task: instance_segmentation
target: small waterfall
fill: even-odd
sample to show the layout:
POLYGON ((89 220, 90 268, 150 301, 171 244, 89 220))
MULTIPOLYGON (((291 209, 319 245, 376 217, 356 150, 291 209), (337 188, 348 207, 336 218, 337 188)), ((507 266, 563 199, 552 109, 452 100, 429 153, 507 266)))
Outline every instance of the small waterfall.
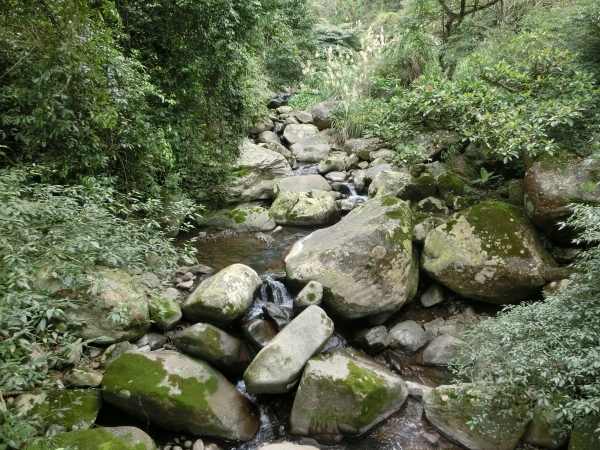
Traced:
POLYGON ((358 195, 354 185, 351 181, 343 183, 344 189, 339 191, 346 195, 348 199, 353 201, 357 204, 363 203, 367 201, 368 197, 364 195, 358 195))
POLYGON ((280 306, 291 308, 293 307, 293 299, 286 287, 282 282, 275 280, 271 275, 266 275, 262 277, 263 283, 260 289, 246 315, 246 319, 249 320, 257 318, 262 312, 262 307, 265 303, 270 302, 274 303, 280 306))
POLYGON ((312 174, 318 174, 317 168, 317 164, 309 163, 299 163, 297 167, 293 169, 293 173, 296 177, 297 176, 312 174))

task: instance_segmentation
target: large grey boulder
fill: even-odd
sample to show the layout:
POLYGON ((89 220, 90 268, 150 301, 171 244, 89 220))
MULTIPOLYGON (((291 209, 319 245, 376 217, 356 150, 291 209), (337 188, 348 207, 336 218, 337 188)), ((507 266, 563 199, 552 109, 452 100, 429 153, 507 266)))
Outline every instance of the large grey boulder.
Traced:
POLYGON ((449 334, 442 334, 431 341, 423 352, 423 364, 440 365, 447 365, 458 356, 461 347, 464 342, 449 334))
POLYGON ((356 139, 351 139, 346 141, 342 148, 348 155, 356 154, 361 160, 370 161, 370 155, 371 153, 381 149, 384 145, 379 139, 375 138, 368 139, 364 138, 360 138, 356 139))
POLYGON ((528 421, 526 403, 528 399, 524 395, 523 402, 514 404, 512 416, 506 416, 496 409, 481 401, 486 395, 484 391, 472 386, 462 385, 459 392, 455 386, 442 385, 425 394, 423 399, 425 414, 430 423, 448 437, 471 450, 514 450, 517 444, 523 435, 528 421), (472 429, 469 422, 477 417, 484 419, 480 422, 472 429))
POLYGON ((413 178, 410 174, 402 172, 392 171, 383 171, 375 176, 369 187, 368 192, 369 198, 381 197, 388 195, 394 197, 401 197, 407 187, 412 184, 413 178))
POLYGON ((527 217, 551 237, 570 241, 575 235, 574 230, 567 228, 560 228, 559 223, 567 218, 571 212, 569 205, 575 201, 579 201, 587 203, 600 204, 600 179, 598 175, 600 168, 600 161, 585 166, 580 160, 572 159, 562 156, 543 155, 526 171, 524 187, 525 192, 524 197, 527 217))
POLYGON ((250 134, 260 134, 266 131, 268 131, 273 130, 274 126, 273 122, 268 118, 264 117, 259 119, 258 119, 254 125, 249 131, 250 134))
POLYGON ((167 290, 164 291, 153 292, 148 301, 149 307, 150 317, 157 327, 164 331, 172 329, 182 319, 181 305, 168 295, 167 290))
POLYGON ((309 124, 290 124, 285 127, 283 134, 284 139, 291 145, 295 144, 303 140, 316 137, 320 133, 317 127, 313 125, 309 124))
POLYGON ((318 164, 317 169, 318 173, 322 175, 337 171, 342 172, 346 170, 347 166, 347 162, 349 158, 344 152, 332 152, 328 157, 324 159, 318 164))
POLYGON ((217 437, 233 441, 250 441, 260 428, 259 410, 245 397, 219 372, 203 361, 189 357, 172 351, 145 353, 124 353, 107 368, 102 384, 104 400, 145 421, 149 420, 167 430, 187 432, 197 435, 217 437))
POLYGON ((244 203, 259 199, 268 199, 270 195, 271 190, 278 180, 293 175, 290 165, 285 157, 280 154, 262 147, 247 143, 240 148, 240 154, 234 165, 235 169, 233 173, 234 179, 227 191, 227 199, 229 203, 244 203))
MULTIPOLYGON (((55 438, 63 448, 93 450, 107 450, 111 449, 128 450, 156 450, 156 446, 150 436, 138 428, 132 427, 108 427, 104 428, 82 429, 65 433, 58 433, 55 438)), ((44 450, 57 447, 50 447, 43 441, 37 444, 32 443, 24 447, 24 450, 44 450)))
POLYGON ((100 287, 96 294, 82 294, 79 300, 77 309, 68 310, 67 315, 70 321, 81 324, 81 328, 77 332, 81 338, 93 343, 111 344, 116 342, 136 340, 146 333, 150 327, 150 319, 147 296, 143 284, 136 278, 132 277, 123 270, 100 272, 100 277, 89 282, 97 283, 100 287))
POLYGON ((245 204, 221 210, 212 215, 205 220, 201 222, 202 225, 215 227, 220 230, 232 230, 236 232, 247 232, 270 231, 276 227, 275 220, 267 209, 260 206, 245 204))
POLYGON ((307 308, 278 333, 257 355, 244 374, 244 381, 248 392, 255 394, 270 393, 283 393, 291 391, 297 382, 307 361, 324 347, 333 332, 333 323, 322 309, 315 305, 307 308))
POLYGON ((312 358, 307 364, 298 389, 290 417, 291 433, 313 437, 322 443, 336 443, 344 436, 358 437, 397 411, 408 397, 408 390, 403 380, 380 363, 350 348, 338 348, 312 358))
POLYGON ((287 177, 280 180, 275 184, 272 190, 272 198, 275 199, 281 192, 291 192, 297 194, 314 190, 325 191, 331 191, 331 186, 327 180, 320 175, 314 174, 310 174, 308 175, 287 177))
POLYGON ((295 143, 290 146, 290 150, 298 162, 319 162, 324 159, 327 158, 331 151, 331 145, 329 142, 329 138, 321 136, 314 136, 316 137, 306 138, 295 143))
POLYGON ((345 103, 341 101, 328 101, 319 103, 314 106, 311 111, 312 116, 314 125, 318 127, 319 130, 322 130, 331 127, 331 118, 332 114, 336 109, 345 103))
POLYGON ((334 221, 340 216, 334 200, 328 192, 315 190, 296 194, 288 191, 281 193, 272 204, 270 211, 277 225, 297 225, 304 226, 329 224, 334 221))
POLYGON ((203 281, 189 296, 182 307, 183 314, 186 319, 193 322, 207 322, 219 326, 226 326, 242 317, 251 304, 254 292, 262 285, 262 281, 254 270, 247 266, 240 264, 233 264, 220 271, 215 275, 203 281))
POLYGON ((543 246, 536 232, 516 208, 502 202, 484 202, 455 214, 443 225, 439 226, 426 236, 422 258, 422 268, 433 278, 459 294, 468 298, 498 304, 515 303, 528 298, 546 284, 555 264, 543 246))
POLYGON ((411 320, 407 320, 396 325, 389 330, 390 347, 403 350, 409 352, 415 352, 425 345, 427 342, 426 333, 422 326, 411 320))
POLYGON ((223 331, 209 324, 197 323, 174 334, 171 338, 174 345, 185 354, 204 360, 220 371, 230 374, 240 374, 244 372, 252 360, 253 354, 245 343, 223 331))
POLYGON ((356 319, 369 316, 373 324, 380 324, 399 309, 403 304, 414 296, 418 280, 418 263, 412 247, 411 222, 410 210, 405 202, 391 197, 382 197, 368 202, 356 208, 334 226, 316 231, 295 243, 285 260, 287 280, 302 286, 313 280, 322 284, 324 288, 323 304, 345 320, 356 319))

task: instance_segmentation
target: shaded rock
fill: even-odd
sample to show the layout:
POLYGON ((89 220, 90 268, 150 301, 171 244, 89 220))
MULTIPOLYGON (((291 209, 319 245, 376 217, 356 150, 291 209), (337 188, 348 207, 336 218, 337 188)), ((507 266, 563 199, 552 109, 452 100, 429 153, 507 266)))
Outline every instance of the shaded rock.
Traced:
POLYGON ((409 392, 409 395, 419 400, 422 400, 424 396, 430 393, 433 388, 427 386, 423 384, 410 381, 405 381, 407 387, 409 392))
POLYGON ((331 146, 327 137, 317 136, 310 138, 304 139, 295 143, 290 146, 290 150, 298 162, 318 162, 328 157, 331 151, 331 146))
POLYGON ((424 331, 425 329, 427 341, 431 341, 435 339, 439 334, 439 327, 445 325, 445 321, 442 317, 438 317, 431 321, 423 324, 424 331))
POLYGON ((341 149, 349 155, 356 154, 361 160, 370 161, 370 154, 375 151, 380 150, 384 144, 380 142, 380 140, 376 138, 369 139, 364 138, 360 138, 356 139, 351 139, 346 141, 341 149))
POLYGON ((259 119, 249 131, 249 134, 260 134, 266 131, 268 131, 273 130, 274 126, 273 122, 268 118, 261 118, 263 119, 259 119))
POLYGON ((73 368, 69 371, 65 377, 65 383, 67 386, 80 387, 78 388, 87 387, 96 387, 100 385, 102 381, 102 373, 86 367, 79 366, 73 368))
POLYGON ((244 335, 249 342, 262 349, 277 335, 277 330, 268 321, 260 319, 255 319, 243 325, 244 335))
POLYGON ((272 190, 272 198, 276 199, 281 192, 291 192, 297 194, 314 190, 325 191, 331 191, 331 187, 328 181, 322 176, 315 174, 306 175, 289 177, 279 180, 272 190))
POLYGON ((391 164, 382 164, 377 166, 368 168, 366 171, 365 176, 365 181, 367 187, 379 173, 386 171, 392 171, 394 170, 391 164))
POLYGON ((421 297, 421 303, 426 307, 430 307, 434 305, 438 304, 442 302, 444 298, 444 291, 442 285, 434 282, 421 297))
POLYGON ((118 342, 120 343, 113 344, 108 347, 103 354, 101 360, 101 366, 106 369, 110 364, 122 354, 128 352, 132 352, 137 350, 137 346, 133 345, 128 342, 118 342))
POLYGON ((424 396, 423 400, 426 417, 433 426, 452 439, 472 450, 514 450, 524 433, 528 420, 526 413, 526 405, 527 399, 524 395, 522 403, 513 405, 514 416, 506 417, 487 404, 482 404, 478 399, 486 394, 480 390, 466 385, 462 385, 463 395, 459 395, 455 386, 442 385, 436 388, 424 396), (479 422, 477 427, 472 430, 468 422, 476 417, 484 417, 483 422, 479 422))
POLYGON ((508 203, 518 206, 524 206, 524 179, 512 179, 506 183, 506 187, 508 195, 508 203))
POLYGON ((398 324, 389 330, 390 347, 410 352, 415 352, 426 344, 427 342, 425 331, 423 330, 422 326, 411 320, 407 320, 398 324))
POLYGON ((272 341, 259 352, 244 374, 244 380, 247 390, 253 394, 270 393, 283 393, 291 391, 298 380, 307 361, 322 349, 333 332, 333 323, 320 307, 313 305, 307 308, 274 337, 272 341))
POLYGON ((278 180, 293 175, 291 168, 286 158, 278 153, 252 144, 246 143, 240 149, 240 154, 235 164, 234 179, 227 191, 227 199, 229 203, 243 203, 259 199, 265 199, 269 198, 271 190, 278 180))
POLYGON ((171 351, 163 351, 159 353, 127 353, 122 355, 108 367, 102 384, 106 401, 143 420, 148 420, 168 430, 189 432, 197 435, 217 437, 233 441, 249 441, 256 433, 260 425, 258 409, 232 386, 224 376, 205 362, 171 351))
POLYGON ((187 320, 195 322, 201 321, 221 326, 228 325, 242 317, 252 302, 254 293, 262 284, 261 280, 253 269, 241 264, 233 264, 220 271, 215 275, 203 281, 190 295, 182 307, 182 311, 187 320))
POLYGON ((550 237, 570 241, 576 234, 572 229, 566 228, 560 229, 559 222, 564 221, 570 214, 569 204, 575 201, 580 201, 585 203, 600 204, 600 178, 599 174, 600 162, 596 162, 588 165, 583 165, 581 161, 570 159, 565 156, 556 156, 544 155, 539 158, 525 174, 524 189, 525 193, 524 200, 527 217, 550 237))
POLYGON ((273 141, 270 141, 264 145, 265 148, 281 155, 287 160, 290 166, 294 165, 296 159, 294 155, 293 155, 291 151, 281 144, 273 141))
POLYGON ((109 344, 121 341, 139 339, 150 327, 150 320, 147 297, 143 285, 124 271, 102 272, 103 278, 89 282, 100 282, 100 289, 96 295, 82 293, 79 299, 78 308, 66 311, 70 321, 82 323, 82 327, 77 333, 80 337, 93 343, 109 344), (112 312, 117 312, 120 319, 116 320, 112 312))
POLYGON ((311 113, 304 111, 297 111, 293 113, 296 118, 300 123, 305 124, 313 124, 313 118, 311 113))
POLYGON ((306 308, 311 305, 317 305, 317 306, 321 303, 323 295, 323 287, 321 283, 314 281, 310 281, 299 293, 294 300, 294 306, 300 309, 306 308))
POLYGON ((71 390, 45 391, 21 394, 16 400, 12 408, 13 412, 28 417, 39 416, 42 421, 42 427, 57 426, 63 430, 86 429, 92 426, 96 419, 102 403, 102 396, 100 390, 84 389, 71 390), (57 414, 58 410, 62 414, 57 414))
POLYGON ((154 442, 149 435, 138 428, 129 426, 120 426, 118 427, 105 427, 103 429, 128 445, 131 445, 137 449, 144 450, 152 450, 156 448, 154 442))
POLYGON ((343 213, 347 213, 351 211, 356 208, 357 204, 352 200, 346 199, 342 199, 344 200, 340 200, 336 201, 336 205, 339 210, 343 213))
POLYGON ((215 327, 209 324, 198 323, 176 333, 171 337, 173 344, 180 350, 188 355, 204 360, 220 371, 230 374, 239 374, 243 373, 253 359, 253 353, 242 341, 215 327))
POLYGON ((415 208, 416 211, 436 217, 448 218, 449 213, 449 209, 442 201, 437 198, 433 197, 428 197, 418 202, 415 208))
MULTIPOLYGON (((140 429, 132 427, 119 427, 109 428, 107 427, 72 431, 67 433, 59 433, 56 438, 62 446, 75 449, 96 450, 155 450, 156 446, 150 437, 140 429)), ((49 448, 43 442, 39 444, 31 444, 25 447, 26 450, 41 450, 49 448)))
POLYGON ((283 442, 284 443, 269 444, 265 444, 259 447, 259 450, 319 450, 319 448, 314 446, 306 445, 298 445, 293 443, 283 442))
POLYGON ((334 110, 345 103, 341 101, 329 101, 327 102, 322 102, 317 104, 311 109, 311 113, 313 120, 314 125, 320 130, 322 130, 331 127, 331 117, 334 110))
POLYGON ((464 190, 464 183, 457 175, 450 171, 446 171, 437 177, 436 181, 439 193, 441 198, 445 199, 449 196, 463 195, 464 190))
POLYGON ((358 193, 360 193, 364 191, 367 184, 366 170, 357 170, 353 172, 353 180, 355 188, 358 193))
POLYGON ((377 151, 371 152, 369 156, 371 161, 381 158, 389 162, 396 156, 397 152, 387 149, 382 149, 377 151))
POLYGON ((262 309, 268 319, 273 323, 274 323, 277 329, 280 330, 290 323, 293 313, 291 309, 283 307, 271 302, 266 302, 262 307, 262 309))
POLYGON ((403 380, 376 361, 349 348, 331 350, 308 361, 297 392, 290 417, 291 434, 310 436, 324 443, 337 443, 345 436, 358 437, 397 411, 408 397, 408 390, 403 380))
POLYGON ((235 207, 222 210, 212 215, 201 223, 202 225, 215 227, 220 230, 224 230, 228 229, 238 232, 246 232, 269 231, 275 228, 276 224, 269 210, 259 206, 249 205, 241 205, 235 207))
POLYGON ((385 326, 378 326, 373 328, 360 330, 354 335, 354 340, 359 347, 369 354, 374 355, 379 353, 389 346, 390 342, 387 330, 385 326))
POLYGON ((273 203, 270 211, 275 220, 278 225, 320 225, 329 223, 337 219, 339 214, 334 201, 330 195, 324 191, 314 190, 297 194, 287 191, 281 193, 273 203))
POLYGON ((445 223, 427 235, 422 256, 422 268, 432 277, 454 291, 465 297, 497 304, 515 303, 527 298, 546 284, 545 273, 554 263, 542 244, 537 234, 517 209, 505 203, 499 202, 485 202, 455 214, 445 223))
POLYGON ((595 430, 600 426, 600 416, 596 415, 590 415, 578 421, 573 428, 571 437, 569 441, 569 445, 568 450, 600 450, 600 441, 598 438, 598 434, 595 430))
MULTIPOLYGON (((284 139, 291 145, 295 144, 303 140, 313 138, 319 134, 319 130, 316 126, 308 124, 295 124, 291 123, 286 126, 283 135, 284 139)), ((291 151, 295 154, 294 150, 291 151)))
POLYGON ((463 343, 464 342, 449 334, 442 334, 431 341, 425 349, 423 353, 423 364, 440 365, 446 365, 458 356, 458 353, 463 343))
POLYGON ((391 197, 382 197, 368 202, 354 209, 336 225, 315 232, 295 243, 285 260, 287 280, 303 286, 310 281, 317 281, 324 286, 323 303, 343 319, 355 319, 370 316, 374 324, 380 324, 400 308, 405 302, 413 297, 416 290, 418 278, 418 265, 412 248, 411 215, 406 203, 391 197))

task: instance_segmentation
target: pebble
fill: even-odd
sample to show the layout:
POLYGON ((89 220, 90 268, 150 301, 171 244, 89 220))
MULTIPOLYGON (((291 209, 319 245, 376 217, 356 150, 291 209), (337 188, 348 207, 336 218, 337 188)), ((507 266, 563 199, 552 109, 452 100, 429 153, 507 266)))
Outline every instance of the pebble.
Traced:
POLYGON ((100 356, 103 352, 103 349, 97 348, 89 348, 89 355, 91 358, 95 358, 100 356))
POLYGON ((186 440, 183 445, 184 448, 187 449, 191 449, 193 444, 192 441, 188 440, 186 440))
POLYGON ((204 444, 202 440, 200 439, 199 439, 195 441, 192 447, 192 450, 204 450, 204 444))
POLYGON ((176 347, 170 344, 167 343, 163 345, 163 348, 167 350, 176 350, 176 347))
POLYGON ((178 446, 174 446, 172 450, 183 450, 182 447, 178 446))
POLYGON ((190 272, 186 272, 182 277, 182 281, 189 281, 193 279, 194 277, 194 275, 190 272))
POLYGON ((422 432, 421 435, 423 438, 432 444, 436 444, 439 440, 438 436, 435 435, 430 433, 424 432, 422 432))
POLYGON ((180 439, 178 438, 174 438, 175 443, 179 444, 180 443, 180 439))
POLYGON ((189 281, 182 282, 177 285, 178 288, 183 289, 189 289, 193 287, 193 280, 189 280, 189 281))
POLYGON ((165 450, 172 450, 172 446, 171 445, 167 445, 162 449, 165 450))

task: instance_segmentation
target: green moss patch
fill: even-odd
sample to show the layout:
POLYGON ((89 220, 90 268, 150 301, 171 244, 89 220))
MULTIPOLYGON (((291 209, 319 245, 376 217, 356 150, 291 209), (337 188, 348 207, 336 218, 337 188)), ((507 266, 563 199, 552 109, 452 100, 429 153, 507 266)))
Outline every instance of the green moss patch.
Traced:
MULTIPOLYGON (((55 439, 64 447, 69 447, 75 450, 146 450, 146 445, 142 443, 134 444, 129 444, 117 438, 110 433, 101 428, 82 430, 58 434, 55 439)), ((26 450, 45 450, 49 448, 44 444, 26 446, 26 450)))

